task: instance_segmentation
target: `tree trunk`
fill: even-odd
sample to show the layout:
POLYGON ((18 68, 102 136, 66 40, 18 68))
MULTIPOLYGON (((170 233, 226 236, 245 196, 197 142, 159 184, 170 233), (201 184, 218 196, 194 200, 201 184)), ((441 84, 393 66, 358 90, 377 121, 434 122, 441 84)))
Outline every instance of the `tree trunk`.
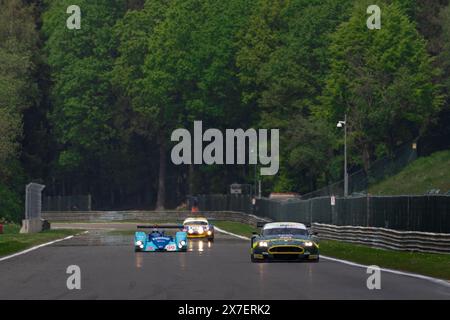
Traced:
POLYGON ((159 154, 159 165, 158 188, 157 198, 156 209, 158 210, 164 210, 165 200, 165 191, 166 169, 166 145, 163 137, 160 139, 159 154))
POLYGON ((194 173, 195 175, 194 169, 194 165, 192 164, 189 165, 188 179, 189 189, 188 191, 189 195, 194 195, 195 190, 194 189, 194 173))
POLYGON ((364 143, 363 148, 363 156, 362 154, 363 160, 363 164, 365 172, 368 173, 370 166, 370 158, 369 147, 367 143, 364 143))

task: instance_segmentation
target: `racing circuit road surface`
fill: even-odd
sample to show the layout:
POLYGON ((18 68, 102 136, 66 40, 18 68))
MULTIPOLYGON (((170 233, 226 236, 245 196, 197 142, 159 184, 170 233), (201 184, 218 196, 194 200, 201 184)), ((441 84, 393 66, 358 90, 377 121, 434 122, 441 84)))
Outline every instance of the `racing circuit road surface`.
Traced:
POLYGON ((248 241, 217 233, 215 242, 209 243, 203 240, 190 240, 189 252, 183 253, 134 253, 132 244, 133 236, 112 234, 107 230, 93 230, 101 228, 133 228, 124 224, 79 225, 77 226, 91 229, 88 233, 5 260, 0 262, 0 299, 200 299, 204 300, 211 299, 450 299, 450 286, 407 276, 381 272, 381 290, 369 290, 366 285, 368 275, 365 269, 323 259, 318 263, 250 263, 248 241), (69 265, 78 265, 81 269, 81 290, 67 290, 66 281, 70 275, 65 272, 69 265))

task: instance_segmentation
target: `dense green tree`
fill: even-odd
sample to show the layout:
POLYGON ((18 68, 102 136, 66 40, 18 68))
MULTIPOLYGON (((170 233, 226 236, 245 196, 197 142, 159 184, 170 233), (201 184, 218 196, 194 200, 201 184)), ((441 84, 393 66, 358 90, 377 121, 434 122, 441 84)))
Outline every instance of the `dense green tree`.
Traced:
MULTIPOLYGON (((118 50, 118 54, 112 74, 112 83, 120 92, 122 103, 127 109, 127 115, 131 118, 130 128, 129 133, 135 132, 146 139, 146 144, 160 149, 157 162, 159 169, 157 194, 158 198, 157 208, 163 208, 165 200, 165 179, 166 155, 166 147, 165 140, 167 137, 162 138, 159 120, 152 112, 145 112, 147 106, 149 102, 145 100, 142 83, 145 76, 144 70, 145 60, 149 54, 153 54, 149 48, 150 39, 154 36, 156 26, 164 20, 169 1, 160 1, 148 0, 141 9, 128 11, 124 18, 119 21, 114 28, 114 32, 119 42, 118 50)), ((156 162, 148 158, 148 163, 156 162)))
MULTIPOLYGON (((332 0, 322 1, 298 0, 286 1, 282 0, 276 1, 260 0, 251 18, 249 28, 242 33, 242 47, 237 56, 237 62, 241 70, 240 77, 244 90, 243 101, 254 106, 260 118, 259 126, 271 128, 281 128, 281 172, 279 185, 275 184, 275 191, 302 191, 312 186, 327 167, 317 158, 317 165, 302 167, 310 156, 300 150, 310 143, 310 136, 330 136, 327 128, 314 122, 318 120, 310 117, 311 106, 317 104, 329 66, 327 51, 329 40, 328 35, 335 30, 336 26, 347 18, 353 1, 338 1, 332 0), (316 130, 327 130, 318 134, 316 130), (305 130, 312 130, 309 134, 305 130)), ((324 148, 316 148, 316 155, 325 160, 329 156, 329 143, 325 143, 324 148)))
POLYGON ((428 52, 433 55, 437 55, 442 49, 443 44, 441 35, 442 33, 443 27, 441 23, 440 14, 443 9, 448 6, 449 2, 448 0, 436 0, 432 1, 424 0, 402 0, 411 2, 406 11, 409 14, 411 21, 415 23, 419 32, 427 41, 428 52))
POLYGON ((221 129, 259 127, 280 129, 281 164, 278 176, 264 178, 263 190, 307 192, 327 184, 340 177, 342 170, 342 132, 336 130, 334 123, 348 113, 348 121, 351 169, 362 167, 368 170, 371 162, 394 149, 399 144, 421 135, 419 146, 427 152, 448 146, 450 74, 450 11, 447 0, 385 0, 378 3, 382 10, 382 30, 368 30, 366 25, 368 1, 342 0, 162 0, 77 1, 82 13, 81 30, 69 30, 66 26, 68 0, 0 0, 0 189, 2 204, 10 212, 20 212, 14 189, 25 184, 22 166, 30 179, 42 178, 50 194, 93 193, 96 208, 123 208, 176 206, 186 193, 225 192, 231 182, 253 183, 253 166, 173 166, 169 158, 171 132, 178 127, 191 128, 193 120, 203 120, 204 128, 213 127, 221 129))
POLYGON ((69 17, 65 10, 73 3, 69 1, 48 1, 46 10, 43 16, 43 25, 42 30, 46 39, 45 50, 47 54, 51 75, 52 85, 50 93, 52 107, 50 118, 60 151, 56 167, 64 174, 68 175, 72 172, 85 172, 95 167, 96 159, 101 159, 103 163, 102 167, 108 167, 107 161, 112 158, 108 155, 118 148, 117 134, 113 123, 116 101, 111 88, 109 72, 112 70, 115 52, 116 43, 112 33, 112 29, 117 20, 123 15, 125 8, 125 1, 105 1, 80 1, 76 4, 81 8, 81 29, 69 30, 66 25, 66 21, 69 17), (80 171, 80 166, 85 169, 80 171))
POLYGON ((437 16, 431 16, 434 22, 436 33, 429 34, 430 40, 433 45, 429 45, 429 51, 436 54, 435 65, 443 70, 435 79, 435 83, 442 85, 445 93, 445 102, 442 109, 433 118, 424 135, 420 148, 422 154, 426 155, 437 150, 441 150, 450 148, 450 5, 442 7, 437 16))
POLYGON ((32 56, 37 47, 37 36, 32 7, 24 5, 21 0, 1 0, 0 5, 0 120, 0 182, 13 174, 10 170, 12 168, 7 164, 17 160, 20 152, 20 142, 22 135, 22 120, 23 112, 32 105, 37 97, 37 88, 32 77, 35 64, 32 56))
POLYGON ((21 153, 21 145, 23 134, 23 113, 35 104, 38 97, 38 91, 33 77, 36 64, 34 54, 37 49, 38 34, 36 30, 34 15, 34 8, 21 0, 0 0, 0 219, 19 221, 22 214, 20 197, 24 175, 19 161, 21 153))
POLYGON ((147 0, 143 10, 129 12, 117 26, 116 30, 121 42, 114 72, 114 80, 117 86, 121 88, 139 118, 140 125, 135 129, 146 128, 140 132, 150 139, 155 139, 159 149, 158 208, 164 207, 167 157, 171 131, 180 126, 190 126, 193 120, 202 120, 207 123, 222 127, 231 124, 247 124, 248 114, 240 105, 240 92, 237 83, 236 69, 234 59, 237 48, 236 34, 246 21, 246 17, 251 1, 216 1, 191 0, 166 2, 147 0))
POLYGON ((437 71, 432 66, 431 59, 426 50, 426 42, 417 32, 414 25, 396 4, 382 5, 382 26, 380 30, 367 30, 366 25, 366 2, 356 5, 350 20, 342 24, 333 35, 330 48, 331 60, 331 71, 327 78, 327 83, 323 99, 323 107, 317 108, 317 114, 329 119, 331 125, 348 113, 348 122, 349 138, 353 154, 360 154, 365 169, 369 170, 370 162, 376 152, 385 149, 392 150, 398 143, 406 141, 418 136, 428 124, 431 116, 439 110, 442 100, 437 87, 432 81, 437 71))
MULTIPOLYGON (((443 48, 438 58, 438 61, 443 70, 443 84, 449 94, 450 92, 450 5, 442 10, 439 15, 439 20, 442 27, 441 40, 442 46, 443 48)), ((449 97, 447 94, 447 100, 449 97)))

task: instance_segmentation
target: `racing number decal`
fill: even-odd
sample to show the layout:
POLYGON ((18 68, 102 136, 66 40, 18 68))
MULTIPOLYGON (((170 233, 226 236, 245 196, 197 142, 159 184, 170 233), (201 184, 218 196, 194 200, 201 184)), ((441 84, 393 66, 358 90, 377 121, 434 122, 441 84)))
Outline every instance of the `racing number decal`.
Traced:
POLYGON ((176 246, 173 244, 169 244, 171 245, 167 245, 166 248, 167 251, 174 251, 176 250, 176 246))

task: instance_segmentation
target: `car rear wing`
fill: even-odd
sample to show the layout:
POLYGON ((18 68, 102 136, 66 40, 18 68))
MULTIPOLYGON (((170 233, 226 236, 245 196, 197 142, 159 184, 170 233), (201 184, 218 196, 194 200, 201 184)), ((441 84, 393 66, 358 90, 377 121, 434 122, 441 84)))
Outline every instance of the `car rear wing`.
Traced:
POLYGON ((182 229, 185 227, 181 224, 156 224, 152 225, 137 225, 137 229, 182 229))

